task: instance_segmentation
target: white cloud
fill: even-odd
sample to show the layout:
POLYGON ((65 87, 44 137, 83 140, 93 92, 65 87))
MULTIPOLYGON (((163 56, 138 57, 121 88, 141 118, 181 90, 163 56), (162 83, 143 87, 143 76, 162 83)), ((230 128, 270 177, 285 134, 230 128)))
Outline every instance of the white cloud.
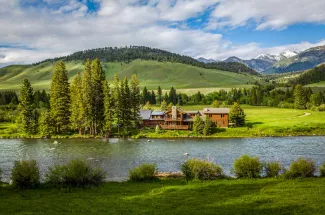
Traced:
POLYGON ((213 29, 226 26, 231 27, 246 26, 251 20, 257 23, 256 30, 271 29, 281 29, 285 28, 289 25, 299 23, 318 23, 325 24, 325 15, 324 11, 325 7, 325 1, 323 0, 281 0, 219 0, 219 2, 211 16, 211 19, 207 27, 209 29, 213 29))
MULTIPOLYGON (((321 21, 324 14, 319 12, 319 8, 324 8, 322 1, 314 1, 305 6, 309 12, 314 9, 313 13, 307 14, 303 9, 297 10, 298 15, 286 14, 284 5, 281 9, 274 10, 271 2, 279 6, 279 0, 267 0, 263 1, 255 0, 244 0, 240 1, 230 0, 147 0, 147 4, 139 4, 139 0, 92 0, 100 3, 100 10, 96 13, 87 13, 88 9, 85 0, 81 1, 73 0, 42 0, 48 5, 57 5, 54 7, 20 8, 18 0, 9 1, 0 0, 0 30, 0 44, 16 44, 29 47, 30 50, 19 48, 0 48, 0 64, 17 63, 33 63, 47 58, 65 55, 80 50, 102 47, 113 46, 141 45, 159 48, 178 53, 197 57, 202 56, 207 58, 222 59, 235 55, 244 59, 248 59, 265 52, 276 52, 288 49, 303 48, 317 45, 306 42, 296 44, 265 49, 261 45, 254 42, 240 46, 234 45, 230 41, 224 40, 222 34, 214 34, 204 30, 179 27, 184 25, 183 21, 189 18, 194 17, 218 3, 213 13, 210 25, 221 26, 228 25, 233 27, 245 25, 252 19, 258 21, 258 29, 269 28, 282 28, 295 21, 300 13, 300 19, 321 21), (175 23, 174 28, 168 27, 175 23)), ((302 0, 292 3, 293 8, 297 7, 302 0)))

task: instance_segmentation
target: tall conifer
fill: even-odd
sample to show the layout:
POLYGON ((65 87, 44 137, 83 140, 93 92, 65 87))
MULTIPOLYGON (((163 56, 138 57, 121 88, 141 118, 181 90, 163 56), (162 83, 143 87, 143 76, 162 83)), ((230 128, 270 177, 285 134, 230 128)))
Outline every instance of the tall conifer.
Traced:
POLYGON ((131 115, 133 123, 136 128, 139 127, 141 119, 140 118, 140 110, 141 106, 140 97, 140 93, 139 82, 136 75, 133 75, 131 81, 130 100, 131 111, 131 115))
POLYGON ((91 62, 88 58, 85 63, 85 67, 82 78, 82 90, 81 88, 83 99, 84 121, 84 124, 85 134, 88 129, 91 135, 93 134, 92 119, 92 114, 93 94, 92 78, 91 67, 91 62))
POLYGON ((54 122, 56 128, 56 132, 59 133, 63 130, 67 129, 69 125, 70 111, 70 94, 68 78, 68 74, 65 66, 63 62, 59 61, 56 66, 52 80, 50 90, 50 98, 51 116, 54 122))
POLYGON ((104 83, 104 112, 105 120, 104 127, 106 135, 106 137, 109 137, 111 131, 113 118, 114 110, 114 101, 112 95, 112 93, 107 80, 105 80, 104 83))
POLYGON ((78 72, 71 85, 71 90, 70 88, 71 94, 71 114, 70 118, 71 126, 72 129, 76 129, 78 130, 80 135, 82 134, 82 130, 84 123, 84 119, 85 117, 83 105, 84 104, 83 100, 82 87, 82 83, 81 76, 80 72, 78 72))

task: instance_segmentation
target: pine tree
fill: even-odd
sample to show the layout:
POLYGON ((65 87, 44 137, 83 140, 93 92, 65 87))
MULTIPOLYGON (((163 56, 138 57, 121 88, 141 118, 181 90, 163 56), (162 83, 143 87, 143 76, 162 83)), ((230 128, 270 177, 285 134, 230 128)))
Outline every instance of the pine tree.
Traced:
POLYGON ((96 58, 92 63, 92 73, 93 101, 93 106, 92 110, 93 110, 92 114, 94 131, 94 135, 97 135, 103 129, 104 115, 104 97, 103 84, 105 80, 105 74, 102 68, 100 61, 96 58))
POLYGON ((124 80, 121 84, 121 98, 122 106, 121 104, 122 112, 122 116, 121 121, 122 121, 121 125, 124 127, 124 131, 127 133, 129 129, 131 122, 131 115, 130 100, 131 102, 130 95, 130 91, 127 77, 126 76, 124 80))
POLYGON ((294 93, 294 105, 295 109, 306 109, 306 105, 307 101, 304 93, 305 93, 302 85, 299 84, 295 86, 294 93))
POLYGON ((162 100, 162 90, 160 86, 159 85, 157 92, 158 100, 158 104, 161 104, 162 100))
POLYGON ((112 95, 112 93, 107 80, 105 80, 104 83, 104 107, 105 113, 104 111, 105 121, 104 126, 106 133, 106 137, 109 137, 111 132, 114 110, 113 111, 114 105, 114 101, 112 95))
POLYGON ((93 105, 93 88, 92 75, 91 66, 91 62, 88 58, 85 63, 85 67, 82 78, 82 90, 81 88, 83 98, 83 102, 84 120, 84 132, 85 134, 88 129, 90 133, 92 136, 93 134, 93 129, 92 125, 93 117, 92 119, 93 105))
POLYGON ((139 82, 136 75, 132 75, 131 84, 130 97, 131 115, 134 126, 137 128, 139 127, 141 119, 140 116, 140 110, 141 106, 140 99, 140 93, 139 82))
POLYGON ((114 77, 113 88, 112 92, 112 96, 114 100, 114 106, 113 110, 114 118, 114 124, 117 126, 118 130, 118 135, 120 135, 120 130, 122 113, 121 104, 121 94, 120 83, 118 75, 116 74, 114 77))
POLYGON ((48 111, 42 111, 40 116, 39 123, 39 132, 42 137, 46 137, 50 138, 51 136, 54 132, 54 128, 50 114, 48 111))
POLYGON ((150 96, 148 91, 146 87, 144 87, 142 94, 143 100, 142 98, 143 103, 141 104, 145 104, 149 101, 150 103, 151 96, 150 96))
POLYGON ((243 110, 238 103, 237 104, 236 101, 231 109, 229 119, 230 117, 230 122, 231 122, 235 124, 235 126, 244 126, 245 124, 245 120, 246 116, 243 110))
POLYGON ((69 87, 68 76, 66 68, 63 62, 61 61, 60 60, 56 66, 52 80, 50 90, 50 98, 51 116, 54 122, 56 128, 56 132, 60 134, 61 130, 65 130, 69 127, 70 109, 70 92, 69 87))
POLYGON ((251 91, 251 105, 256 106, 257 104, 257 96, 256 89, 254 86, 251 91))
POLYGON ((156 96, 154 91, 152 89, 151 96, 150 103, 154 105, 156 104, 156 96))
POLYGON ((82 130, 84 123, 84 118, 85 118, 83 102, 82 85, 81 75, 80 72, 78 72, 71 85, 70 93, 71 97, 71 106, 70 108, 71 114, 70 116, 71 128, 75 130, 78 130, 80 135, 82 134, 82 130))
POLYGON ((172 87, 170 90, 169 95, 169 99, 172 104, 173 102, 173 105, 176 105, 177 103, 177 97, 176 90, 172 87))
POLYGON ((195 116, 193 122, 193 131, 199 134, 203 134, 204 126, 204 122, 200 116, 195 116))
POLYGON ((21 109, 19 127, 21 127, 22 132, 28 135, 32 135, 37 133, 37 129, 38 123, 36 111, 35 109, 34 98, 33 88, 32 88, 30 83, 26 78, 23 83, 23 85, 20 91, 20 103, 19 105, 21 109))

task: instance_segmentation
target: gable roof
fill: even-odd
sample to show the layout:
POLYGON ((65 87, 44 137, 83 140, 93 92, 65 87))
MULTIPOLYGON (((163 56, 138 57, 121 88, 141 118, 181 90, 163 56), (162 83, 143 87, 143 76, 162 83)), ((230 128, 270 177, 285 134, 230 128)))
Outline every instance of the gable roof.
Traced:
POLYGON ((140 110, 140 117, 144 120, 150 120, 151 115, 152 111, 150 110, 140 110))
POLYGON ((203 111, 204 114, 229 114, 230 110, 229 108, 204 108, 203 111))

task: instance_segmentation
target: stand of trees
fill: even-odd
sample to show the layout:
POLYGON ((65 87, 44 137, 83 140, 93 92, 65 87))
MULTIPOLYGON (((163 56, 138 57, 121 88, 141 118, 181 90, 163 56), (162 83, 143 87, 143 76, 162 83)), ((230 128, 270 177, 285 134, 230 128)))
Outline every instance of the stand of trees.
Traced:
POLYGON ((49 136, 53 134, 60 134, 72 131, 77 131, 81 134, 109 136, 112 129, 118 129, 119 134, 127 135, 130 130, 139 126, 140 122, 139 109, 140 111, 140 96, 139 81, 134 74, 130 83, 127 78, 120 80, 116 74, 112 87, 108 84, 100 62, 97 58, 93 61, 87 60, 85 64, 85 71, 76 75, 71 84, 68 81, 68 73, 63 62, 58 62, 52 80, 49 98, 44 92, 34 93, 30 83, 26 78, 20 92, 20 100, 21 116, 18 124, 22 132, 28 135, 39 133, 44 136, 49 136), (37 112, 37 105, 36 100, 41 101, 49 101, 49 106, 42 106, 41 110, 37 112), (119 128, 123 128, 122 132, 119 128))
POLYGON ((204 95, 199 90, 196 94, 189 96, 183 93, 177 93, 177 90, 173 86, 167 94, 167 92, 163 95, 160 86, 157 90, 157 95, 154 93, 150 93, 145 87, 141 96, 142 104, 157 104, 161 105, 163 102, 166 107, 166 104, 171 104, 180 106, 185 105, 211 105, 214 107, 225 107, 229 105, 233 105, 235 102, 255 106, 266 106, 284 108, 309 109, 316 108, 325 103, 325 94, 321 92, 313 92, 311 88, 306 88, 299 84, 288 88, 278 88, 274 85, 256 86, 250 89, 237 89, 235 88, 228 91, 222 90, 204 95))
POLYGON ((215 69, 239 73, 255 75, 260 75, 255 71, 244 64, 233 62, 219 62, 206 64, 198 61, 192 57, 181 55, 158 49, 141 46, 132 46, 128 47, 123 47, 119 48, 115 47, 108 47, 88 50, 76 52, 68 56, 50 59, 34 64, 35 65, 45 62, 49 61, 54 62, 61 60, 67 61, 80 60, 85 61, 88 59, 98 59, 103 62, 130 62, 137 59, 148 60, 154 60, 162 62, 170 62, 181 63, 204 68, 209 69, 215 69))

